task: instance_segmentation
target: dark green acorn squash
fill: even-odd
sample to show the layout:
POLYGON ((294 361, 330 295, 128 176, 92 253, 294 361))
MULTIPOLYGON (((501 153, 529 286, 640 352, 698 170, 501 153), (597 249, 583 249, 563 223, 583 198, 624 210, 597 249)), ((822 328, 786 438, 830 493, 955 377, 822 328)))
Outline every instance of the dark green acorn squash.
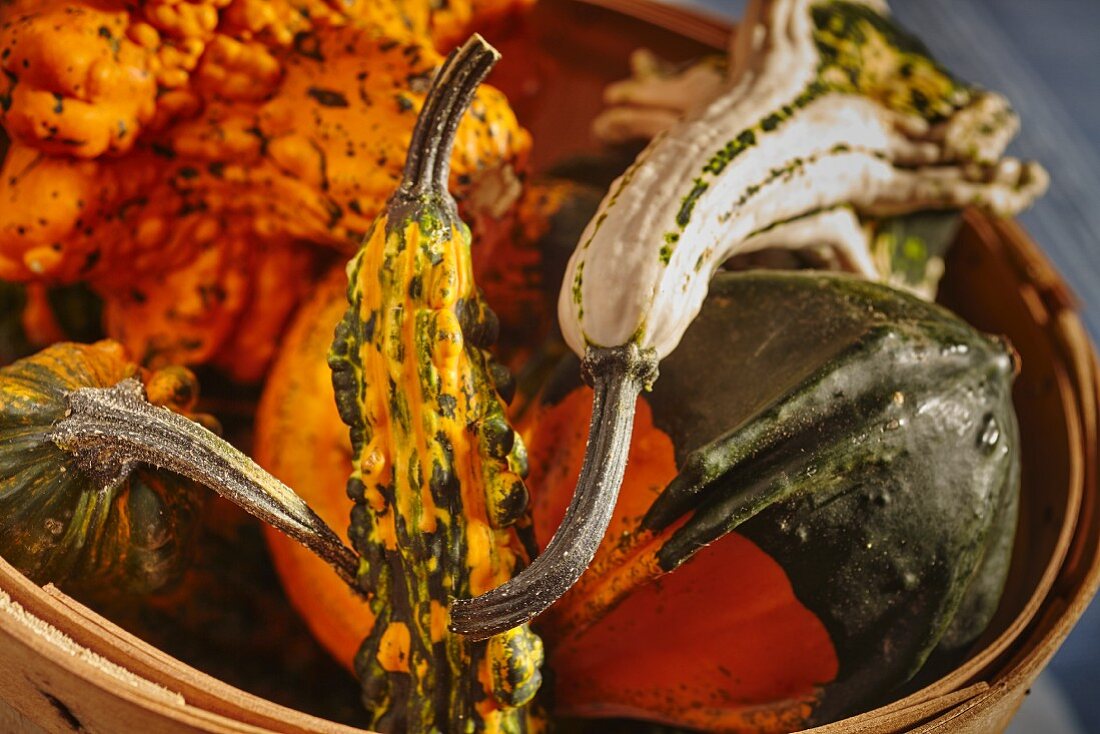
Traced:
MULTIPOLYGON (((1017 427, 1011 401, 1013 354, 1004 341, 980 334, 945 310, 895 290, 843 276, 755 271, 717 276, 702 312, 661 367, 661 378, 641 400, 620 502, 593 565, 570 592, 538 622, 555 676, 555 708, 560 715, 625 716, 714 731, 778 732, 831 721, 875 704, 914 676, 935 649, 944 660, 956 659, 990 622, 1006 576, 1016 519, 1019 476, 1017 427)), ((547 386, 525 429, 531 460, 530 486, 538 541, 544 547, 566 508, 579 470, 591 405, 590 389, 579 384, 576 359, 568 358, 547 386)))

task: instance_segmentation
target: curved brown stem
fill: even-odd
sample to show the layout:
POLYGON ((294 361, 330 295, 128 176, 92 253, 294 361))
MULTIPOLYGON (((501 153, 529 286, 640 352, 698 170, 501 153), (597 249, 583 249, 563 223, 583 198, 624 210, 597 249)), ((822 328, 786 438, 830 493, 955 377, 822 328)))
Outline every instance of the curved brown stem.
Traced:
POLYGON ((203 484, 304 545, 330 564, 346 583, 356 589, 357 557, 298 495, 228 443, 197 423, 167 409, 149 404, 140 381, 127 379, 109 388, 83 388, 67 394, 68 415, 53 427, 50 437, 59 447, 75 456, 80 467, 106 484, 120 481, 138 462, 164 468, 203 484))
POLYGON ((532 564, 506 583, 476 598, 453 600, 450 610, 450 629, 474 639, 483 639, 519 626, 541 613, 573 586, 590 564, 609 524, 623 477, 629 450, 637 395, 657 378, 657 355, 651 351, 642 353, 634 344, 622 347, 587 349, 583 367, 593 385, 594 403, 587 447, 577 487, 561 524, 545 550, 532 564))
POLYGON ((474 34, 459 48, 451 52, 435 77, 426 97, 425 106, 421 111, 413 131, 399 192, 408 195, 447 191, 451 152, 458 126, 479 86, 500 57, 499 53, 478 34, 474 34))

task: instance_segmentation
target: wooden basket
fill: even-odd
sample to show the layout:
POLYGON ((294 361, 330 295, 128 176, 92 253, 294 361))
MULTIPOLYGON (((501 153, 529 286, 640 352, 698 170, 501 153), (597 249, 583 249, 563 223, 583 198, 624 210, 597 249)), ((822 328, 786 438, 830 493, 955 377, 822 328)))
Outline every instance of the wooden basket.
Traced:
MULTIPOLYGON (((811 730, 817 734, 917 732, 990 732, 1004 729, 1032 682, 1056 651, 1100 584, 1100 509, 1097 504, 1097 369, 1095 356, 1064 284, 1020 227, 971 213, 949 260, 942 300, 978 327, 1010 338, 1024 364, 1014 391, 1023 445, 1023 489, 1019 530, 1009 583, 998 614, 977 650, 959 669, 903 699, 868 713, 811 730)), ((52 587, 38 588, 0 559, 0 731, 183 732, 354 732, 358 730, 294 711, 226 685, 149 646, 52 587)), ((645 0, 544 0, 518 37, 502 45, 506 60, 494 81, 508 89, 516 108, 536 139, 537 167, 595 148, 587 130, 605 83, 626 76, 629 51, 643 45, 668 58, 687 58, 723 45, 730 29, 720 22, 645 0)))

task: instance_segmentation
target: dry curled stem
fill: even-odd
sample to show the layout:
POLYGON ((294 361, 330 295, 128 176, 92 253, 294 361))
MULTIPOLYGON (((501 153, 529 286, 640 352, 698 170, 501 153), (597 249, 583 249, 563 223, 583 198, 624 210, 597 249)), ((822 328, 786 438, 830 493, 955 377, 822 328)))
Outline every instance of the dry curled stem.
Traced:
POLYGON ((239 451, 201 425, 165 408, 152 405, 147 399, 143 385, 135 379, 126 379, 111 387, 77 389, 67 394, 68 414, 52 428, 51 437, 55 444, 76 457, 81 468, 107 486, 122 480, 140 463, 169 470, 203 484, 308 547, 329 563, 345 581, 354 586, 358 562, 356 556, 301 498, 239 451))

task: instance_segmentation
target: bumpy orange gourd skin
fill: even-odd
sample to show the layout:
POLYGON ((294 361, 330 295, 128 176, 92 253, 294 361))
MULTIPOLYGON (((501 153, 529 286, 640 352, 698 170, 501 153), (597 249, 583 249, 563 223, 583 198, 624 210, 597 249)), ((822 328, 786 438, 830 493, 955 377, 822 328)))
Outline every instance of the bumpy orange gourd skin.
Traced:
POLYGON ((128 37, 129 15, 120 7, 112 11, 109 5, 79 5, 61 0, 25 0, 5 6, 1 35, 4 58, 0 65, 4 73, 0 86, 0 96, 5 102, 2 119, 8 135, 43 152, 74 155, 87 158, 130 150, 142 128, 152 120, 156 107, 157 81, 150 68, 150 53, 128 37))
MULTIPOLYGON (((215 0, 187 3, 147 0, 139 4, 17 0, 0 8, 0 121, 13 139, 0 176, 0 280, 51 282, 88 281, 105 300, 106 330, 146 364, 213 362, 244 381, 262 377, 282 328, 318 270, 338 252, 352 252, 395 184, 427 83, 441 60, 434 41, 458 35, 469 24, 511 13, 526 1, 454 2, 437 11, 427 1, 215 0)), ((484 87, 460 132, 453 161, 452 186, 475 230, 514 200, 530 143, 500 92, 484 87), (496 194, 487 202, 471 196, 485 181, 496 194)))

